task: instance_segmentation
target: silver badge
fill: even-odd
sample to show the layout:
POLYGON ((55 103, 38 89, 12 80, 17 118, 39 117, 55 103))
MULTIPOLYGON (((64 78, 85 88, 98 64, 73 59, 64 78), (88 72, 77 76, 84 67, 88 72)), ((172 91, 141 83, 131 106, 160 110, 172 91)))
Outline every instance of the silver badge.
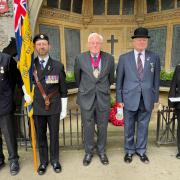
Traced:
POLYGON ((95 78, 98 78, 100 73, 98 69, 94 69, 93 74, 95 78))
POLYGON ((4 73, 4 69, 1 65, 0 69, 0 73, 3 74, 4 73))

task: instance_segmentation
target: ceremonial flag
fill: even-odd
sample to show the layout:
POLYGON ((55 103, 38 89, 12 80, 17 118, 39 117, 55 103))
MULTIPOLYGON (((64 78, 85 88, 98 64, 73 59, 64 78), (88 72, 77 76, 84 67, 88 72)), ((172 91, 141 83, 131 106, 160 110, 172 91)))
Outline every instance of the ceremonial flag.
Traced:
MULTIPOLYGON (((33 99, 34 91, 34 87, 32 81, 33 71, 34 55, 33 53, 34 51, 32 39, 32 34, 28 15, 27 2, 26 0, 14 0, 14 28, 15 32, 17 49, 18 57, 18 67, 20 71, 26 91, 29 96, 31 96, 32 101, 33 99)), ((35 170, 37 170, 37 159, 36 152, 35 133, 34 128, 33 113, 33 109, 32 102, 25 104, 27 105, 28 115, 30 119, 32 144, 34 153, 34 160, 35 170)))

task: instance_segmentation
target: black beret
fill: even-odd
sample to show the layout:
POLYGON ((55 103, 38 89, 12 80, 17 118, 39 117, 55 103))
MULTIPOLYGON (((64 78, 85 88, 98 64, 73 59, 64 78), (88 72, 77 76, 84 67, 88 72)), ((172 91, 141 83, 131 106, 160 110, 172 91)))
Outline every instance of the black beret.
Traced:
POLYGON ((47 40, 49 43, 49 39, 47 35, 45 34, 39 34, 35 35, 35 36, 33 40, 33 44, 34 43, 39 40, 47 40))

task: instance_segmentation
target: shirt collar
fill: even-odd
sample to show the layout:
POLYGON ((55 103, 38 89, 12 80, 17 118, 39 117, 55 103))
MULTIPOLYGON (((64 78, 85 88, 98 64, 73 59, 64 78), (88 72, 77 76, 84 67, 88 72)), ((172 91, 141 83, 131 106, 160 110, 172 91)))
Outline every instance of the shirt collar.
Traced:
POLYGON ((39 62, 42 60, 44 60, 45 65, 46 64, 49 58, 49 55, 47 55, 47 56, 43 58, 38 56, 39 62))
POLYGON ((137 57, 139 53, 141 53, 142 56, 145 57, 145 50, 144 50, 141 52, 138 52, 135 48, 134 51, 135 57, 137 57))

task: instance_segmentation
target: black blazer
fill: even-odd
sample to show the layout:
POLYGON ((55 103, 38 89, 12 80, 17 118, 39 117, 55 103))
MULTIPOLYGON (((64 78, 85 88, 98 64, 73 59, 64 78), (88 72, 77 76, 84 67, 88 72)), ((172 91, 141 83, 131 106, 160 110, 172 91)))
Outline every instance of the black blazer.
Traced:
POLYGON ((48 111, 45 110, 45 105, 44 100, 35 82, 34 81, 35 86, 34 93, 34 100, 33 104, 34 110, 34 115, 48 115, 57 114, 61 112, 61 98, 66 97, 67 97, 67 88, 65 80, 66 76, 64 71, 64 67, 63 64, 58 61, 54 60, 51 58, 49 58, 45 68, 44 70, 41 70, 38 57, 35 60, 35 64, 37 71, 38 78, 44 89, 46 94, 47 95, 53 92, 58 90, 59 91, 59 95, 53 96, 50 100, 51 103, 48 111), (55 77, 58 78, 57 82, 53 82, 53 78, 55 77), (49 83, 48 81, 49 78, 49 83))
POLYGON ((19 84, 19 86, 22 86, 22 81, 21 79, 19 70, 17 69, 17 65, 16 63, 8 54, 0 52, 0 115, 5 115, 11 113, 12 113, 14 107, 13 106, 13 97, 14 89, 16 84, 19 84))
MULTIPOLYGON (((171 84, 170 90, 169 92, 169 96, 167 97, 180 97, 180 65, 177 65, 175 69, 171 84)), ((176 102, 174 103, 173 101, 173 103, 168 100, 168 105, 171 107, 178 109, 180 109, 180 102, 176 102)))

